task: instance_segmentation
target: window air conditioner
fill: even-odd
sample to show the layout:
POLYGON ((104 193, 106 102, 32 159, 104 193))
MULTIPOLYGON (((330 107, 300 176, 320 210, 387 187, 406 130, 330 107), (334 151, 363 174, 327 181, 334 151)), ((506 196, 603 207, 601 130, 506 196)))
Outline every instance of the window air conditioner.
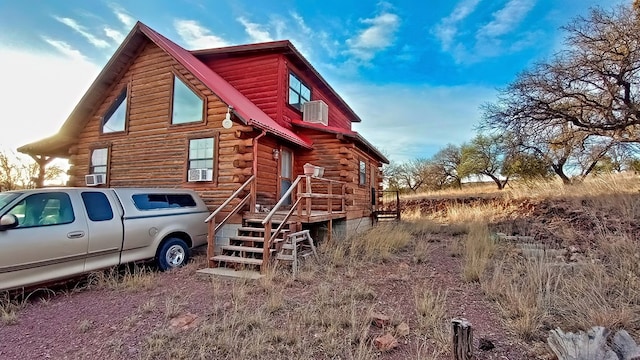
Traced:
POLYGON ((328 105, 321 100, 316 100, 314 101, 309 101, 303 104, 302 108, 303 112, 303 121, 313 123, 320 123, 328 126, 328 105))
POLYGON ((212 179, 212 175, 213 171, 210 169, 190 169, 188 173, 188 181, 190 182, 207 181, 211 181, 212 179))
POLYGON ((85 175, 85 178, 86 186, 95 186, 103 184, 105 184, 105 174, 87 174, 89 175, 85 175))

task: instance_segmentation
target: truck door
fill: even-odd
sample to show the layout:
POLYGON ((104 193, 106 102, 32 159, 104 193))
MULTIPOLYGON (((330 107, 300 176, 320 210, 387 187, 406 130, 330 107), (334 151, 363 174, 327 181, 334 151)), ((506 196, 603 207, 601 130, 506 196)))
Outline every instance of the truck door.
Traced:
POLYGON ((81 196, 86 213, 89 231, 89 239, 87 260, 85 267, 85 271, 90 271, 116 265, 120 263, 120 256, 123 239, 123 234, 122 211, 118 201, 112 193, 107 193, 100 191, 82 191, 81 196))
POLYGON ((87 225, 84 216, 81 212, 79 199, 73 197, 78 195, 74 193, 48 191, 27 195, 4 213, 12 214, 18 218, 18 226, 14 228, 0 231, 0 288, 10 288, 39 283, 69 277, 83 272, 87 253, 88 239, 87 225))

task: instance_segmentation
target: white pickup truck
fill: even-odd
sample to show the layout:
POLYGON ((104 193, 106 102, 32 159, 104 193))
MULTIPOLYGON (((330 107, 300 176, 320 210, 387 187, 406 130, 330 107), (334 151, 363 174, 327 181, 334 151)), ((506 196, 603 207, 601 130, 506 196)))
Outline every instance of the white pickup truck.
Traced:
POLYGON ((183 265, 188 259, 192 248, 206 243, 207 229, 204 221, 208 215, 208 209, 200 197, 194 191, 181 189, 135 188, 67 188, 66 187, 0 192, 0 290, 20 288, 54 281, 112 266, 140 260, 154 260, 162 271, 183 265))

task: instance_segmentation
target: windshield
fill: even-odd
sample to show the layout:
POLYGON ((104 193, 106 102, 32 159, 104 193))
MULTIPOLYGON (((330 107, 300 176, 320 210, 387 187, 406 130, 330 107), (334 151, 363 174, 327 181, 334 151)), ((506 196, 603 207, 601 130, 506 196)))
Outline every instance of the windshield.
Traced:
POLYGON ((19 196, 20 196, 20 193, 16 193, 13 192, 9 193, 0 193, 0 214, 8 204, 13 200, 19 196))

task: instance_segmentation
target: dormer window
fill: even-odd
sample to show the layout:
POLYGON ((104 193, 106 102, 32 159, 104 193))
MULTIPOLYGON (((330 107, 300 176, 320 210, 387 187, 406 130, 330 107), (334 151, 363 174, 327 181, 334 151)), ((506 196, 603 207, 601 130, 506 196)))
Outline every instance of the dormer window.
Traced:
POLYGON ((311 100, 311 92, 310 87, 305 84, 294 74, 290 72, 289 77, 289 90, 288 103, 294 107, 301 111, 303 104, 311 100))
POLYGON ((116 98, 112 104, 104 115, 102 119, 102 133, 109 133, 120 132, 125 130, 126 119, 127 115, 127 90, 125 87, 121 92, 116 98))
POLYGON ((196 122, 202 122, 204 117, 204 99, 198 95, 178 77, 174 75, 174 78, 172 112, 172 124, 180 124, 196 122))

